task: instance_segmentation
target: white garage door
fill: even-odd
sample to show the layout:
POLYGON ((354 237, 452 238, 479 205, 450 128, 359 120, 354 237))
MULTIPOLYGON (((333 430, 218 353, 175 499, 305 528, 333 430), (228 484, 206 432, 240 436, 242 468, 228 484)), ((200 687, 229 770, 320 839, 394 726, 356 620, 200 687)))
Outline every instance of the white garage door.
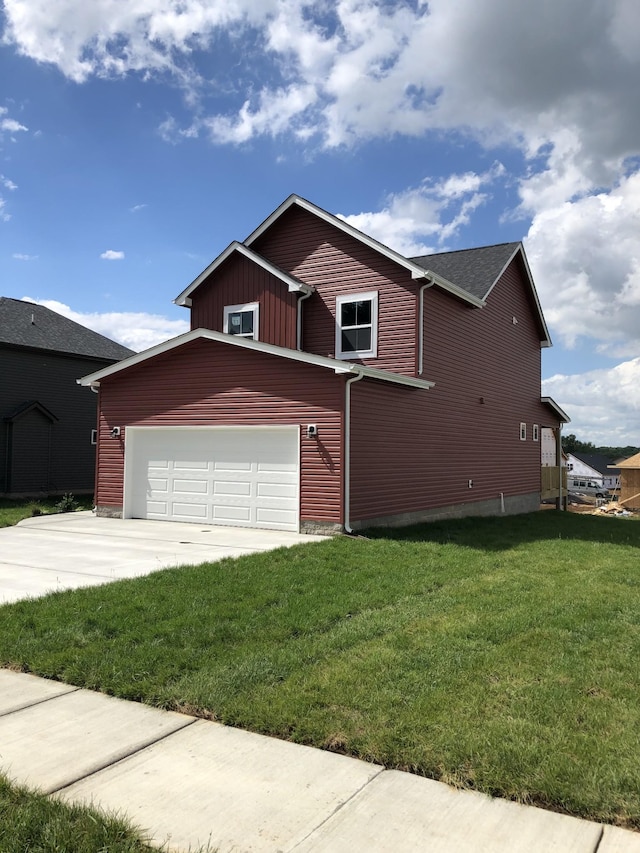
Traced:
POLYGON ((217 428, 127 428, 125 445, 125 516, 141 518, 288 530, 297 531, 299 515, 299 433, 297 427, 217 428))

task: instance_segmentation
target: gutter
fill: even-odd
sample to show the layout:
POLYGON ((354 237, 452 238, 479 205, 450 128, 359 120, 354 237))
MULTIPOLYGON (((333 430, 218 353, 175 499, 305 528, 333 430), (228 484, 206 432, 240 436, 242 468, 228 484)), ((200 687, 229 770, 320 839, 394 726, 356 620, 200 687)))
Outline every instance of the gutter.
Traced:
POLYGON ((350 455, 351 413, 351 385, 356 382, 364 378, 363 372, 358 374, 346 380, 345 387, 345 405, 344 454, 344 529, 349 534, 353 534, 353 530, 350 525, 350 455))

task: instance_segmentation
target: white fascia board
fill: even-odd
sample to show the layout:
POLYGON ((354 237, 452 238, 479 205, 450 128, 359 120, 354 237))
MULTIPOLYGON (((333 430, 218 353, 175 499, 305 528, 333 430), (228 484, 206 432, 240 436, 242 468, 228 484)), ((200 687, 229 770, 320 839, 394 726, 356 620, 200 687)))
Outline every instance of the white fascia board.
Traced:
POLYGON ((234 241, 184 290, 173 300, 176 305, 190 307, 191 303, 190 295, 200 284, 234 252, 238 252, 282 281, 287 287, 289 292, 301 292, 306 294, 312 292, 313 288, 306 284, 290 276, 267 260, 238 241, 234 241))
POLYGON ((562 422, 567 423, 571 422, 570 418, 552 398, 547 396, 543 396, 545 397, 541 397, 541 402, 546 405, 550 407, 555 413, 562 422))
POLYGON ((346 233, 409 271, 412 279, 432 279, 435 284, 476 307, 483 307, 485 303, 458 286, 412 262, 398 253, 352 226, 341 218, 337 217, 318 207, 305 199, 293 194, 286 199, 265 221, 246 238, 244 245, 249 246, 271 226, 280 216, 294 204, 298 206, 346 233))
POLYGON ((197 339, 209 340, 280 357, 329 369, 338 374, 360 374, 369 378, 424 389, 433 388, 434 382, 379 369, 308 353, 205 329, 195 329, 153 347, 108 367, 77 380, 77 384, 98 388, 102 378, 110 376, 197 339))
POLYGON ((338 228, 411 272, 412 278, 417 279, 424 278, 425 270, 383 244, 360 231, 345 221, 318 207, 305 199, 293 194, 286 199, 261 225, 250 234, 244 242, 246 246, 250 245, 260 236, 287 210, 294 204, 309 212, 333 226, 338 228))
POLYGON ((486 304, 485 300, 479 298, 471 294, 467 291, 459 287, 453 283, 429 270, 423 270, 425 277, 431 280, 433 284, 467 302, 475 307, 483 308, 486 304))

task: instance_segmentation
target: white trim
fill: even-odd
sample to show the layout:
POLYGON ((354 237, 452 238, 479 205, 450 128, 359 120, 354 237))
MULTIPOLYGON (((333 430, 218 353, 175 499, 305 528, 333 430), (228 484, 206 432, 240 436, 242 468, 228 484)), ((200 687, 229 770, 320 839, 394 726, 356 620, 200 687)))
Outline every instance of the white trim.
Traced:
POLYGON ((539 425, 537 424, 533 424, 532 429, 532 439, 535 443, 539 441, 539 425))
POLYGON ((177 305, 189 308, 192 303, 190 297, 193 291, 233 253, 237 252, 258 265, 287 285, 288 291, 293 292, 312 293, 314 288, 289 275, 252 250, 237 241, 233 241, 209 266, 198 275, 196 279, 172 301, 177 305))
POLYGON ((377 357, 378 309, 378 291, 339 295, 336 299, 335 334, 335 358, 341 360, 346 360, 377 357), (341 323, 342 306, 350 302, 370 301, 371 305, 371 323, 345 328, 349 329, 354 328, 371 328, 371 347, 365 350, 342 351, 342 333, 344 328, 341 323))
POLYGON ((339 217, 333 215, 293 193, 255 229, 244 241, 244 246, 249 246, 262 234, 287 210, 294 204, 309 212, 346 233, 410 271, 415 279, 424 277, 424 270, 420 267, 388 247, 355 228, 339 217))
POLYGON ((557 416, 559 420, 565 423, 570 423, 571 419, 551 397, 547 396, 541 397, 541 402, 546 405, 550 407, 557 416))
POLYGON ((477 297, 446 279, 430 270, 424 269, 424 273, 431 283, 474 306, 482 309, 486 304, 485 300, 477 297))
POLYGON ((103 369, 76 380, 82 386, 99 387, 101 380, 142 363, 156 356, 170 351, 195 340, 208 340, 247 349, 329 369, 338 374, 362 374, 365 378, 369 378, 417 388, 428 389, 434 386, 434 382, 415 377, 308 353, 222 333, 206 329, 195 329, 143 351, 103 369))
POLYGON ((525 422, 520 422, 520 440, 522 441, 526 441, 527 435, 527 426, 525 422))
POLYGON ((229 332, 229 316, 234 313, 253 313, 253 331, 251 335, 240 334, 236 336, 255 340, 259 340, 259 302, 243 304, 237 305, 225 306, 223 310, 223 330, 225 334, 233 334, 229 332))

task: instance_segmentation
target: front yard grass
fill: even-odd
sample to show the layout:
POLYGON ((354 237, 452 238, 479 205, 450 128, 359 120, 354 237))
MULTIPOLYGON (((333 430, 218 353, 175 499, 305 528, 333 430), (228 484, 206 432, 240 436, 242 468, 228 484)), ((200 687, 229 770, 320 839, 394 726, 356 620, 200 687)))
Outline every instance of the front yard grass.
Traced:
POLYGON ((35 853, 145 853, 158 853, 158 848, 149 846, 144 840, 142 835, 125 821, 113 815, 107 815, 96 809, 82 806, 68 805, 39 793, 31 792, 24 788, 10 784, 6 777, 0 775, 0 850, 4 853, 24 853, 29 850, 35 853))
POLYGON ((455 784, 605 822, 640 828, 640 524, 636 521, 548 512, 509 518, 466 519, 391 531, 371 531, 368 538, 342 538, 221 562, 158 572, 143 578, 53 595, 0 607, 0 664, 167 708, 189 712, 248 729, 341 752, 455 784))
MULTIPOLYGON (((0 498, 0 528, 12 526, 24 519, 38 515, 45 515, 59 512, 63 497, 49 497, 35 500, 25 500, 0 498)), ((81 496, 73 499, 77 505, 77 509, 92 509, 94 499, 90 496, 81 496)), ((65 504, 70 501, 65 495, 65 504)))

